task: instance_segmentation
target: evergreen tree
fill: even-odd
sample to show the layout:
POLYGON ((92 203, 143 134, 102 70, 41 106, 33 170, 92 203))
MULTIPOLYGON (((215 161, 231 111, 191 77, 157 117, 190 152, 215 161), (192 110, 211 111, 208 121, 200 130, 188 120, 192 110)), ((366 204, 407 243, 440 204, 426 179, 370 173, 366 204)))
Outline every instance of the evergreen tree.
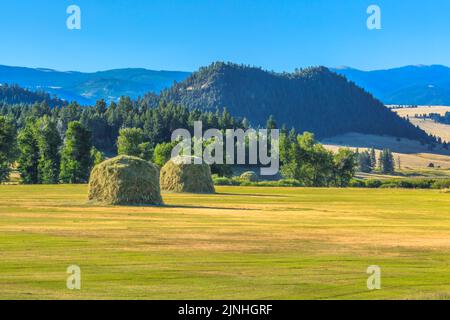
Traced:
POLYGON ((40 183, 47 184, 56 184, 59 180, 60 158, 59 150, 61 143, 61 139, 55 122, 51 120, 48 116, 44 116, 36 121, 35 136, 39 150, 38 173, 40 183))
POLYGON ((358 169, 360 172, 369 173, 373 170, 371 157, 368 151, 364 151, 357 154, 358 164, 358 169))
POLYGON ((266 125, 266 129, 270 130, 271 129, 277 129, 277 125, 275 120, 273 116, 274 115, 270 115, 267 121, 266 125))
POLYGON ((16 130, 15 126, 11 120, 3 116, 0 116, 0 183, 7 181, 9 178, 11 167, 11 165, 14 160, 16 153, 16 130))
POLYGON ((92 164, 91 151, 92 149, 91 134, 80 122, 76 121, 74 122, 70 122, 65 136, 64 147, 62 151, 61 168, 60 178, 63 183, 84 183, 88 182, 89 177, 92 164))
POLYGON ((395 167, 394 158, 390 149, 385 149, 381 152, 380 157, 380 171, 385 174, 393 174, 395 171, 395 167))
POLYGON ((97 101, 96 102, 95 109, 98 114, 103 114, 107 111, 107 107, 106 103, 104 99, 102 99, 97 101))
POLYGON ((370 155, 371 169, 374 170, 377 166, 376 152, 374 148, 372 147, 370 151, 370 155))
POLYGON ((39 158, 40 160, 39 146, 36 138, 35 123, 32 121, 28 121, 25 127, 19 132, 18 137, 19 156, 18 159, 18 170, 20 174, 21 178, 21 182, 25 184, 39 184, 39 158))

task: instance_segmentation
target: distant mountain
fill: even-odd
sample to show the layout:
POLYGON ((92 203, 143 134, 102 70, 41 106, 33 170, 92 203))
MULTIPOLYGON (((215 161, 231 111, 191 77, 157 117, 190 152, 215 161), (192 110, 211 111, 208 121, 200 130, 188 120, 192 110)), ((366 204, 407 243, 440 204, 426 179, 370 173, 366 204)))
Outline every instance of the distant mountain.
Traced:
POLYGON ((10 105, 19 104, 29 104, 40 103, 45 101, 49 107, 63 106, 68 103, 59 99, 55 97, 51 97, 48 93, 41 91, 31 91, 27 89, 22 88, 17 85, 9 85, 5 84, 0 86, 0 104, 12 104, 10 105))
POLYGON ((254 125, 264 125, 267 118, 272 114, 278 122, 302 131, 313 131, 319 138, 330 137, 349 132, 394 136, 426 141, 431 140, 425 132, 415 127, 406 120, 399 117, 371 95, 346 79, 324 67, 304 69, 292 74, 286 73, 281 74, 269 72, 256 68, 218 62, 199 70, 185 80, 162 92, 161 96, 165 99, 174 101, 193 109, 209 110, 213 111, 226 107, 233 116, 247 117, 254 125))
POLYGON ((72 72, 62 72, 49 69, 38 69, 19 67, 0 66, 0 83, 17 84, 31 90, 42 90, 51 94, 55 94, 62 99, 70 101, 75 100, 82 104, 93 104, 97 99, 113 100, 117 100, 120 96, 125 95, 135 98, 142 96, 148 92, 158 93, 162 90, 170 86, 176 81, 181 81, 188 77, 190 73, 184 72, 162 71, 155 71, 143 69, 119 69, 92 73, 72 72))
POLYGON ((450 105, 450 68, 439 65, 434 65, 430 66, 408 66, 394 69, 371 71, 363 71, 345 67, 332 70, 346 77, 371 93, 386 104, 417 105, 450 105))

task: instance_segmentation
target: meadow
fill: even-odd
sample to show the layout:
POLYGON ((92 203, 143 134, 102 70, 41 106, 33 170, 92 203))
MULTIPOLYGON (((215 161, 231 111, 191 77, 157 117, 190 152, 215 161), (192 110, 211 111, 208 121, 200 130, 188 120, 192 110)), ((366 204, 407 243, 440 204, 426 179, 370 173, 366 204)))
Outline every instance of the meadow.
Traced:
POLYGON ((266 188, 262 187, 218 187, 216 195, 163 194, 166 205, 162 207, 117 207, 96 205, 87 202, 87 185, 60 185, 48 186, 2 185, 0 189, 0 299, 450 299, 450 194, 439 190, 266 188), (382 290, 368 291, 366 269, 371 265, 378 265, 382 272, 382 290), (67 267, 76 264, 81 268, 81 290, 66 289, 67 267))

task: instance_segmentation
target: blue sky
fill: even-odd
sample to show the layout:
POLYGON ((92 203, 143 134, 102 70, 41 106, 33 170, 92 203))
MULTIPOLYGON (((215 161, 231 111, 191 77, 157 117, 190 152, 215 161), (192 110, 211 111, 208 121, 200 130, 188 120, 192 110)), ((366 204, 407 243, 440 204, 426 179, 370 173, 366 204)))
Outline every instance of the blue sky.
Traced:
POLYGON ((2 1, 0 8, 0 25, 2 32, 0 51, 0 64, 33 67, 44 67, 63 70, 93 71, 127 67, 139 67, 154 69, 193 71, 216 60, 229 61, 260 66, 266 69, 278 71, 291 71, 295 68, 313 65, 322 65, 333 67, 345 65, 367 70, 395 67, 410 64, 439 64, 450 65, 450 0, 407 1, 387 0, 166 0, 22 0, 18 1, 2 1), (373 3, 379 5, 382 11, 382 30, 368 30, 366 26, 366 8, 373 3), (82 13, 82 30, 71 30, 66 29, 66 8, 72 4, 79 5, 82 13))

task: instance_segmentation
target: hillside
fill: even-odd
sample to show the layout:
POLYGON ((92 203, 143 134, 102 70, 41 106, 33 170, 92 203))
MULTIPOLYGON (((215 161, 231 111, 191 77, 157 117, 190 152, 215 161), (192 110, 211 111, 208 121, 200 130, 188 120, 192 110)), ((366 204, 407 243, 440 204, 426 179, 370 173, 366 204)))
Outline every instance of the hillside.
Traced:
MULTIPOLYGON (((431 150, 425 145, 421 145, 419 142, 407 139, 398 139, 387 136, 368 135, 355 133, 349 133, 326 139, 321 141, 329 150, 336 151, 342 147, 348 147, 354 149, 364 150, 374 147, 378 152, 385 148, 390 148, 393 152, 396 163, 400 158, 402 170, 424 170, 429 169, 428 166, 431 162, 440 169, 446 170, 450 169, 450 151, 439 146, 431 150)), ((440 173, 439 169, 434 175, 440 173)))
POLYGON ((94 104, 97 99, 116 100, 121 96, 125 95, 135 98, 142 96, 148 92, 158 93, 163 89, 171 86, 174 81, 182 81, 190 74, 185 72, 160 71, 156 71, 144 69, 118 69, 91 73, 73 72, 62 72, 49 69, 38 69, 19 67, 0 66, 0 83, 17 84, 31 90, 43 90, 69 101, 75 100, 82 105, 94 104))
POLYGON ((438 114, 442 116, 449 112, 450 112, 450 106, 419 106, 417 107, 411 107, 393 108, 392 110, 402 117, 408 117, 410 122, 415 125, 419 127, 426 132, 440 138, 444 141, 450 142, 450 125, 442 123, 437 122, 430 118, 423 118, 423 116, 428 116, 431 114, 438 114))
POLYGON ((41 91, 31 91, 23 88, 17 85, 4 85, 0 84, 0 103, 9 104, 27 104, 40 103, 44 101, 51 107, 60 106, 66 105, 67 103, 55 97, 51 97, 48 93, 41 91))
POLYGON ((410 124, 407 120, 402 119, 369 94, 344 78, 324 67, 310 68, 298 71, 294 73, 285 73, 281 74, 268 72, 261 69, 218 62, 201 69, 182 82, 177 84, 161 93, 162 97, 182 104, 192 109, 213 110, 227 107, 232 115, 248 118, 254 125, 264 125, 267 118, 272 114, 279 124, 285 124, 288 128, 293 127, 300 131, 310 131, 315 133, 319 138, 330 137, 348 132, 356 132, 369 134, 388 135, 426 141, 431 140, 426 133, 410 124))
POLYGON ((346 77, 371 93, 386 104, 415 105, 450 105, 450 68, 440 65, 424 66, 421 65, 417 66, 409 66, 398 68, 384 70, 364 71, 346 67, 332 70, 346 77))

